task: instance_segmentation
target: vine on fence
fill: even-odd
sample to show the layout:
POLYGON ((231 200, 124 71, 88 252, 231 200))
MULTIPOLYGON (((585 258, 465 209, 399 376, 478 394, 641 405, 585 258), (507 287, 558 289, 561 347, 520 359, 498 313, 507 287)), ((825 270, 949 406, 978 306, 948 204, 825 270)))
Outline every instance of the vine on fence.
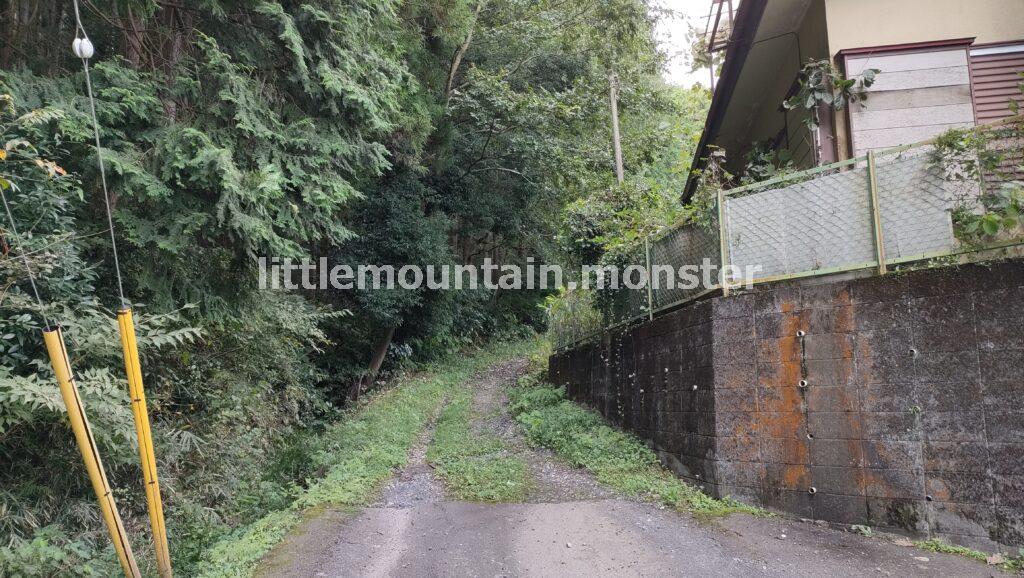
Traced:
POLYGON ((1001 240, 1007 240, 1022 233, 1024 202, 1024 159, 1021 146, 1024 141, 1024 117, 1016 116, 999 125, 949 130, 935 139, 930 162, 947 181, 978 183, 978 189, 962 195, 956 199, 952 214, 955 233, 960 240, 971 245, 982 245, 1001 240))

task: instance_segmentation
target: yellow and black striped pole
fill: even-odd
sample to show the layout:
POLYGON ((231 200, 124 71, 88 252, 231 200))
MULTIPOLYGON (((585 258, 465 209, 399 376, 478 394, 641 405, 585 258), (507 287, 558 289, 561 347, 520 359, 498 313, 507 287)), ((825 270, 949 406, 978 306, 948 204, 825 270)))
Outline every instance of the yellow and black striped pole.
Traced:
POLYGON ((43 331, 44 340, 68 414, 72 429, 85 464, 86 468, 123 571, 128 578, 141 578, 106 476, 90 426, 81 401, 71 368, 61 329, 47 329, 43 331))
POLYGON ((155 456, 135 334, 132 311, 128 307, 118 311, 117 315, 124 356, 125 367, 137 435, 148 509, 156 555, 158 570, 162 578, 171 578, 172 574, 170 558, 155 456))

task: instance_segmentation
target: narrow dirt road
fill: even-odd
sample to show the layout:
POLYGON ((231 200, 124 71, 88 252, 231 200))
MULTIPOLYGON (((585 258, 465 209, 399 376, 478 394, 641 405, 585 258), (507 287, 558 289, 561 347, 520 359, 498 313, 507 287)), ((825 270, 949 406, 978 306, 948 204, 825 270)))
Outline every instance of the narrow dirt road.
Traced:
POLYGON ((757 519, 743 514, 711 523, 699 523, 689 516, 615 495, 582 471, 568 467, 549 452, 528 447, 507 411, 506 389, 525 368, 522 360, 492 367, 473 381, 475 428, 491 430, 529 464, 535 486, 524 504, 478 504, 450 501, 424 456, 434 433, 429 426, 412 451, 408 466, 384 488, 377 504, 356 512, 327 511, 305 522, 265 560, 259 575, 270 577, 588 576, 935 576, 998 576, 998 570, 960 557, 930 553, 798 521, 757 519))

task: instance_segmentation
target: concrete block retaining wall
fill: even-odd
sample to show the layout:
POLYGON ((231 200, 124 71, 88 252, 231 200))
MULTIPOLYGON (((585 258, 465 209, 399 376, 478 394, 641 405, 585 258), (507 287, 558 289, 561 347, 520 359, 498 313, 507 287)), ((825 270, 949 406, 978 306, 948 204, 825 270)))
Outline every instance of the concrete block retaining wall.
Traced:
POLYGON ((749 293, 699 302, 583 346, 550 357, 550 381, 567 387, 567 394, 648 441, 673 471, 717 496, 729 496, 803 517, 946 538, 952 542, 988 549, 1024 545, 1024 262, 1009 262, 989 267, 971 266, 841 281, 792 282, 757 288, 749 293))

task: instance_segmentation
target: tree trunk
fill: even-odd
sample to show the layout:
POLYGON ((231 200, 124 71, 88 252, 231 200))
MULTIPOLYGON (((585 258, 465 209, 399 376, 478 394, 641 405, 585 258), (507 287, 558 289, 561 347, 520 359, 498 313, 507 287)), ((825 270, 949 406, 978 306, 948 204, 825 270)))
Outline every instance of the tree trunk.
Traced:
POLYGON ((352 402, 358 401, 361 391, 370 387, 375 379, 382 365, 389 347, 392 341, 396 328, 395 326, 390 326, 376 343, 373 352, 367 374, 353 383, 353 387, 350 393, 350 398, 352 402))
POLYGON ((192 15, 190 11, 182 10, 172 6, 164 7, 165 15, 165 24, 171 37, 166 46, 165 65, 166 86, 162 99, 163 105, 169 121, 174 124, 178 118, 178 104, 174 99, 172 95, 179 65, 184 55, 187 44, 187 39, 191 32, 192 22, 192 15))
POLYGON ((0 31, 0 68, 7 69, 12 68, 13 58, 13 50, 16 45, 17 40, 19 23, 18 14, 18 6, 14 0, 0 1, 0 13, 7 24, 0 31))
POLYGON ((453 57, 450 68, 445 87, 444 97, 446 107, 450 100, 452 92, 454 88, 454 83, 457 72, 463 58, 471 43, 480 13, 485 3, 485 0, 479 0, 468 32, 465 40, 457 50, 453 57))
POLYGON ((124 21, 125 56, 133 68, 139 69, 143 63, 145 24, 141 18, 135 16, 129 4, 127 17, 124 21))
POLYGON ((610 100, 614 159, 616 176, 617 182, 621 184, 624 180, 624 170, 619 128, 618 107, 617 103, 618 97, 618 81, 617 76, 613 70, 609 75, 610 100))

